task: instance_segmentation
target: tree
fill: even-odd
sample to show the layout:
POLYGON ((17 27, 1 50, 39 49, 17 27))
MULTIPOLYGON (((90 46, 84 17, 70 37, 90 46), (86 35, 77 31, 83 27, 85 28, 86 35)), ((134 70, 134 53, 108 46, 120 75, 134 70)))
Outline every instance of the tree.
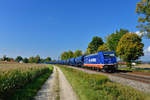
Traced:
POLYGON ((68 51, 67 53, 66 51, 62 53, 61 56, 61 60, 65 60, 69 58, 68 51))
POLYGON ((105 44, 101 45, 98 49, 98 53, 100 51, 110 51, 107 45, 108 44, 103 43, 105 44))
POLYGON ((68 59, 73 58, 74 57, 74 53, 70 50, 68 52, 68 59))
POLYGON ((138 19, 138 23, 139 21, 140 25, 136 27, 141 29, 139 30, 144 33, 149 39, 150 37, 150 0, 141 0, 140 2, 136 4, 136 12, 139 16, 140 15, 138 19))
POLYGON ((143 50, 144 44, 140 41, 142 41, 141 36, 140 38, 137 34, 133 33, 128 33, 123 36, 122 37, 119 42, 117 47, 117 51, 116 49, 118 55, 119 55, 121 59, 129 63, 126 65, 131 68, 131 62, 134 61, 140 57, 144 55, 143 50))
POLYGON ((67 53, 66 51, 61 54, 61 60, 66 60, 74 57, 74 54, 70 49, 67 53))
POLYGON ((5 54, 0 60, 3 61, 15 62, 14 61, 14 59, 6 56, 5 54))
POLYGON ((44 60, 48 62, 49 61, 51 61, 51 59, 52 58, 48 57, 44 60))
POLYGON ((118 43, 119 42, 121 37, 125 34, 129 32, 129 31, 124 29, 120 29, 120 31, 116 30, 116 33, 112 33, 112 34, 108 36, 106 40, 108 40, 106 42, 108 46, 108 48, 112 51, 116 51, 116 50, 118 43))
POLYGON ((94 36, 92 40, 88 45, 88 46, 87 50, 90 54, 98 52, 97 51, 99 46, 103 44, 104 43, 101 37, 95 36, 95 38, 94 36))
POLYGON ((5 54, 2 58, 2 61, 7 61, 8 58, 5 54))
POLYGON ((34 62, 34 57, 33 56, 29 58, 29 63, 34 63, 35 61, 34 62))
POLYGON ((25 57, 23 60, 24 63, 28 63, 29 62, 28 58, 25 57))
POLYGON ((20 56, 17 56, 15 60, 17 62, 19 62, 23 60, 24 59, 20 56))
POLYGON ((40 63, 41 60, 39 55, 37 55, 34 59, 35 64, 36 63, 40 63))
POLYGON ((83 54, 85 55, 89 55, 90 54, 90 50, 91 49, 87 48, 85 53, 83 54))
POLYGON ((74 57, 78 57, 82 55, 82 51, 80 50, 76 50, 74 53, 74 57))

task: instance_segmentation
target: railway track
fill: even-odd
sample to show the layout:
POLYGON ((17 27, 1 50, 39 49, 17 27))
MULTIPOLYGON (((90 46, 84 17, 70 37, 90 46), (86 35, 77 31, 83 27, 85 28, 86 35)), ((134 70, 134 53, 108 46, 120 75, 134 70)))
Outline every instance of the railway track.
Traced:
POLYGON ((134 74, 122 73, 116 73, 112 74, 112 75, 124 78, 137 81, 144 83, 150 84, 150 76, 138 75, 134 74))
POLYGON ((144 75, 140 74, 135 74, 131 72, 130 73, 126 72, 123 72, 111 73, 99 72, 95 70, 91 70, 86 68, 82 68, 70 66, 68 67, 72 67, 72 68, 84 71, 88 73, 95 74, 99 74, 108 75, 106 76, 110 75, 123 78, 136 81, 148 84, 150 84, 150 75, 148 75, 142 74, 144 75))

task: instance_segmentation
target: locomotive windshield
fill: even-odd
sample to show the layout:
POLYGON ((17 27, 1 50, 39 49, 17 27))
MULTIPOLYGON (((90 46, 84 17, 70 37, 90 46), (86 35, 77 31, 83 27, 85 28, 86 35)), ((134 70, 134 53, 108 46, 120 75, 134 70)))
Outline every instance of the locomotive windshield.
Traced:
POLYGON ((104 53, 104 59, 111 58, 115 57, 115 54, 113 53, 104 53))

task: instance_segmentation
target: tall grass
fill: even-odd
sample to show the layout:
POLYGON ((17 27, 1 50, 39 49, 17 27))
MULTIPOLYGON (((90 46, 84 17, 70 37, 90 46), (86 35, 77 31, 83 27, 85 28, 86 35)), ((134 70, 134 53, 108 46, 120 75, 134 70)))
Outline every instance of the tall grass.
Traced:
POLYGON ((0 67, 0 99, 5 100, 7 100, 8 97, 15 93, 18 89, 23 88, 23 87, 37 78, 41 75, 50 71, 49 67, 46 65, 29 64, 14 64, 9 65, 0 65, 4 67, 0 67))
POLYGON ((64 73, 66 77, 69 81, 71 84, 73 88, 77 94, 79 96, 80 100, 150 100, 150 96, 141 92, 130 87, 121 85, 116 83, 111 82, 106 76, 94 74, 89 74, 75 69, 69 68, 59 65, 58 65, 64 73))

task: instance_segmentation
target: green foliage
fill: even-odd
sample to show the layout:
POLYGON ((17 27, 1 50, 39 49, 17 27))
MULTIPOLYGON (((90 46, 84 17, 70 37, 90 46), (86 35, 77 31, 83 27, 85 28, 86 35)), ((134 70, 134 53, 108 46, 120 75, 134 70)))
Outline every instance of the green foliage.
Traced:
POLYGON ((117 56, 118 54, 122 60, 123 58, 123 60, 128 62, 128 66, 131 67, 131 62, 136 60, 140 57, 144 55, 143 50, 144 44, 140 42, 142 42, 141 38, 136 34, 134 33, 128 33, 123 36, 122 37, 119 42, 118 45, 116 52, 117 52, 117 56))
POLYGON ((39 55, 37 55, 34 59, 35 64, 36 63, 40 63, 41 60, 39 55))
POLYGON ((32 82, 30 82, 20 89, 17 89, 15 93, 9 97, 8 96, 8 100, 32 100, 35 95, 37 95, 37 93, 42 86, 51 74, 53 72, 53 68, 54 67, 50 66, 49 70, 43 74, 41 75, 37 78, 33 80, 30 81, 32 82))
POLYGON ((2 61, 7 61, 8 59, 8 58, 5 54, 2 59, 2 61))
POLYGON ((10 67, 6 68, 8 67, 2 68, 0 70, 0 100, 8 100, 6 99, 11 100, 9 99, 7 98, 12 95, 18 90, 22 88, 27 84, 31 82, 33 80, 34 80, 43 74, 49 72, 49 67, 48 67, 45 65, 28 65, 20 64, 22 65, 18 64, 19 65, 14 64, 16 65, 10 65, 15 67, 10 67))
POLYGON ((101 37, 96 36, 94 37, 93 37, 92 41, 88 44, 87 53, 91 54, 96 53, 100 45, 102 45, 104 43, 101 37))
MULTIPOLYGON (((29 59, 25 57, 25 58, 20 57, 22 56, 17 56, 15 60, 17 63, 18 62, 23 61, 23 63, 38 63, 46 61, 51 61, 52 60, 51 57, 48 57, 44 59, 39 57, 41 56, 37 55, 36 57, 31 56, 30 58, 29 56, 29 59)), ((3 58, 0 59, 2 61, 9 61, 13 62, 14 60, 13 58, 8 57, 5 55, 4 54, 3 58)))
POLYGON ((6 56, 5 54, 0 60, 3 61, 14 61, 14 59, 6 56))
POLYGON ((29 63, 28 57, 27 59, 26 56, 23 60, 24 63, 29 63))
POLYGON ((84 55, 89 55, 90 53, 90 48, 87 48, 86 53, 85 51, 84 55))
POLYGON ((33 57, 33 56, 29 58, 29 63, 40 63, 41 61, 41 59, 39 55, 35 56, 37 57, 33 57))
POLYGON ((64 51, 61 55, 61 60, 65 60, 69 58, 68 54, 69 53, 65 51, 65 53, 64 51))
POLYGON ((33 56, 29 58, 29 63, 34 63, 35 61, 34 62, 34 57, 33 56))
POLYGON ((44 60, 47 61, 51 61, 51 57, 48 57, 44 60))
POLYGON ((149 100, 150 98, 150 96, 143 93, 130 87, 121 85, 116 83, 111 82, 106 76, 95 74, 91 74, 85 73, 85 72, 70 68, 59 65, 59 66, 64 73, 66 77, 75 91, 78 96, 80 100, 149 100))
POLYGON ((70 50, 67 52, 66 51, 61 54, 61 59, 64 60, 69 59, 74 57, 74 53, 70 50))
POLYGON ((139 26, 136 27, 140 28, 141 32, 144 32, 145 34, 145 36, 146 34, 149 39, 150 37, 150 0, 141 0, 140 2, 136 4, 136 12, 139 16, 140 15, 138 19, 138 22, 141 23, 139 26))
POLYGON ((17 62, 19 62, 23 60, 24 59, 20 56, 17 56, 15 60, 17 62))
POLYGON ((51 70, 49 71, 48 72, 43 74, 36 79, 31 81, 32 82, 26 85, 24 85, 26 86, 22 88, 17 90, 14 95, 13 95, 9 97, 8 96, 8 100, 33 100, 33 98, 37 93, 42 86, 48 78, 52 72, 51 70))
POLYGON ((82 55, 83 55, 81 50, 76 50, 74 53, 74 57, 78 57, 82 55))
POLYGON ((70 50, 68 52, 68 59, 73 58, 74 57, 74 53, 70 50))
POLYGON ((107 37, 107 41, 106 44, 107 44, 109 49, 112 51, 116 51, 116 50, 118 43, 119 42, 121 37, 128 32, 128 30, 122 29, 121 28, 119 32, 117 29, 116 33, 113 33, 107 37))
POLYGON ((101 45, 98 49, 98 53, 100 51, 110 51, 107 45, 108 44, 103 43, 105 44, 101 45))
POLYGON ((46 61, 46 62, 51 61, 52 61, 51 57, 48 57, 44 59, 39 57, 41 56, 37 55, 38 56, 34 57, 33 56, 28 59, 28 62, 31 63, 38 63, 46 61))

